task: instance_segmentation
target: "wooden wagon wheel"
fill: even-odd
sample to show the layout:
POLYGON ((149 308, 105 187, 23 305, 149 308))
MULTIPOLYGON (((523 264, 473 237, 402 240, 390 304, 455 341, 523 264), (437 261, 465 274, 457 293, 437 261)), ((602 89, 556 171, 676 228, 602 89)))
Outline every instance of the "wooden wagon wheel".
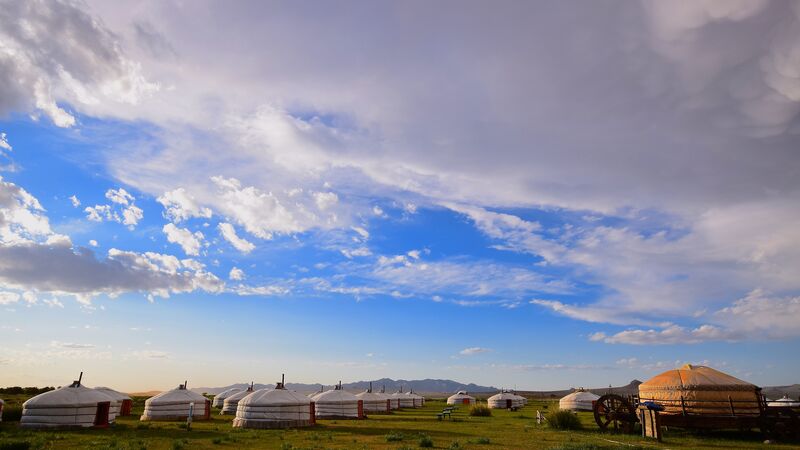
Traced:
POLYGON ((768 407, 764 412, 762 419, 761 431, 769 438, 774 439, 780 439, 784 438, 793 439, 800 437, 800 419, 794 411, 790 408, 772 407, 768 407))
POLYGON ((637 421, 635 409, 626 399, 619 395, 613 394, 606 394, 599 398, 595 403, 593 410, 595 420, 599 427, 604 430, 609 429, 616 431, 632 432, 635 424, 637 421))

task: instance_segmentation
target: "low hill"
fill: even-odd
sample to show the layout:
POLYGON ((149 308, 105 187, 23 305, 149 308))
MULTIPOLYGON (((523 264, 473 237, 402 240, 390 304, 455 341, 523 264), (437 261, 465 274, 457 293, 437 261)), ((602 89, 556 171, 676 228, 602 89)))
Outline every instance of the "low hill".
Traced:
MULTIPOLYGON (((608 393, 612 393, 625 396, 638 394, 638 387, 642 382, 638 380, 633 380, 625 386, 614 387, 584 388, 586 390, 594 393, 598 395, 602 395, 608 393)), ((564 390, 542 391, 518 391, 518 393, 531 397, 540 398, 560 398, 574 391, 574 389, 562 389, 564 390)))

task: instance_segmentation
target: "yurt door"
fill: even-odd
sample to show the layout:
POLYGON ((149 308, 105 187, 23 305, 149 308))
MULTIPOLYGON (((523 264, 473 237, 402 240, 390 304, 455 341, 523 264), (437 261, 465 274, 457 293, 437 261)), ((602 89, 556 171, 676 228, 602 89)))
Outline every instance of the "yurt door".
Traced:
POLYGON ((97 405, 96 416, 94 422, 94 427, 108 427, 109 423, 110 402, 106 401, 107 402, 99 402, 97 405))
POLYGON ((507 399, 506 402, 506 407, 507 409, 511 409, 513 407, 513 403, 512 399, 507 399))

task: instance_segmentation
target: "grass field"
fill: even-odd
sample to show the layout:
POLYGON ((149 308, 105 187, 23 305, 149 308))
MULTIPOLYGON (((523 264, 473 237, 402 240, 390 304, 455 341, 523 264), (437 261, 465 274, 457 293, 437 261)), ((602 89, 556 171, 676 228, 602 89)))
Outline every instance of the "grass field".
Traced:
MULTIPOLYGON (((231 416, 220 416, 215 409, 212 420, 194 423, 191 431, 187 431, 184 424, 159 422, 143 423, 138 421, 144 399, 136 398, 132 417, 119 418, 114 428, 102 430, 50 431, 28 431, 20 429, 16 422, 3 422, 0 426, 0 450, 31 448, 36 449, 74 449, 81 448, 112 449, 294 449, 418 449, 428 436, 436 449, 567 449, 571 450, 652 448, 719 449, 754 448, 765 447, 758 433, 722 432, 701 435, 669 429, 662 444, 633 435, 600 433, 590 413, 580 413, 583 431, 556 431, 535 422, 535 410, 553 409, 557 404, 534 401, 520 411, 493 410, 493 417, 470 417, 464 407, 460 408, 451 420, 438 421, 435 414, 445 407, 444 401, 429 401, 424 408, 402 410, 389 415, 376 415, 360 421, 322 420, 313 428, 286 430, 241 430, 231 428, 231 416)), ((796 444, 772 444, 770 448, 800 448, 796 444)), ((9 398, 6 403, 12 407, 21 403, 22 398, 9 398)))

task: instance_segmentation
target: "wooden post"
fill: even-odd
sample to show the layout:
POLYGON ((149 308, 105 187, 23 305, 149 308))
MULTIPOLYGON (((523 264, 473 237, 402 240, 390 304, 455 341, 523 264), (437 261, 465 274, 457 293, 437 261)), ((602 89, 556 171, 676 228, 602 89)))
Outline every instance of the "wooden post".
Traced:
POLYGON ((686 410, 685 403, 683 395, 681 395, 680 398, 682 411, 682 415, 685 416, 686 416, 686 410))
POLYGON ((315 402, 311 402, 310 405, 310 420, 311 424, 316 424, 316 423, 315 402))
POLYGON ((732 416, 735 416, 735 411, 733 402, 731 396, 728 396, 729 405, 730 407, 730 411, 732 416))
POLYGON ((388 399, 386 401, 386 412, 390 412, 391 410, 391 401, 392 400, 388 399))
POLYGON ((358 406, 358 418, 360 419, 364 418, 363 404, 363 400, 358 400, 357 404, 358 406))

